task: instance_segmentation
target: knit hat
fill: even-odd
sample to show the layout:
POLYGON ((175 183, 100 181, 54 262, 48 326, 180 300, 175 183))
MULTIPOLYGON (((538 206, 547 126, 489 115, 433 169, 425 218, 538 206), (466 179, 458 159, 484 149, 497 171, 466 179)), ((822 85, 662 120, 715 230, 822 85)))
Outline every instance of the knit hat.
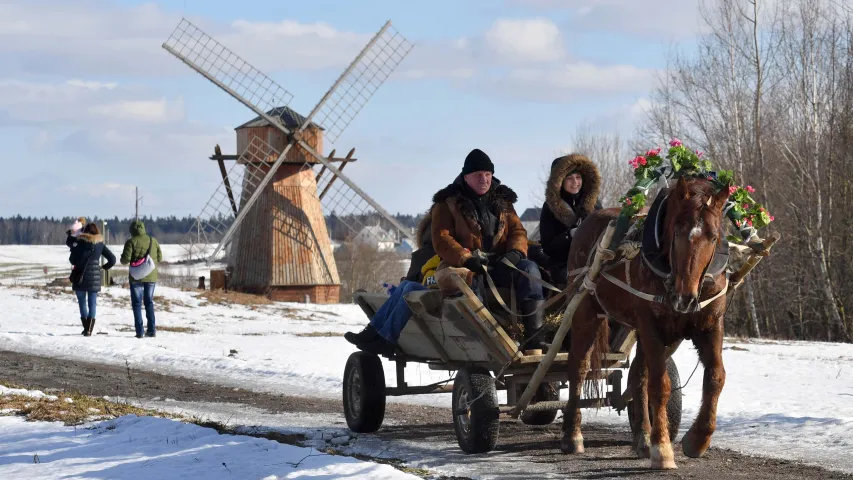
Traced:
POLYGON ((494 174, 494 165, 488 155, 479 149, 473 149, 466 157, 462 171, 463 176, 473 172, 482 171, 488 171, 494 174))

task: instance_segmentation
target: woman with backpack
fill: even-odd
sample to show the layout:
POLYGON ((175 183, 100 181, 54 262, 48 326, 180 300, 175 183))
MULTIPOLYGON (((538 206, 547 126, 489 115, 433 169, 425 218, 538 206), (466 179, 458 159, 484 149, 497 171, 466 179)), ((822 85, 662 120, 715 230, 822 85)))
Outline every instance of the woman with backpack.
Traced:
POLYGON ((134 317, 136 338, 149 337, 156 337, 155 316, 153 298, 155 285, 158 278, 156 264, 162 262, 162 253, 159 244, 156 239, 146 233, 144 222, 135 219, 130 226, 131 238, 125 243, 120 260, 122 265, 130 265, 128 278, 129 278, 131 302, 134 317), (147 322, 146 331, 143 333, 142 314, 142 308, 144 304, 147 322))
POLYGON ((116 264, 116 258, 105 244, 96 224, 89 222, 75 238, 69 232, 67 242, 71 249, 69 260, 72 265, 72 271, 70 278, 72 285, 72 289, 76 294, 79 306, 81 322, 84 328, 82 332, 83 336, 91 336, 94 328, 96 317, 97 298, 102 284, 101 269, 108 270, 116 264), (102 256, 108 261, 100 267, 100 260, 102 256))

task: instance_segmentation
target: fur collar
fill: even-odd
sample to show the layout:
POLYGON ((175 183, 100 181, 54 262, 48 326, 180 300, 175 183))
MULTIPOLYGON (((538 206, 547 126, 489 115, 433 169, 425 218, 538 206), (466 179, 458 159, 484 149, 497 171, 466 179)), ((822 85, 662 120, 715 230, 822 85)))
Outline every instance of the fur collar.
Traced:
POLYGON ((84 233, 80 233, 76 238, 80 241, 84 241, 93 244, 103 243, 103 239, 102 235, 98 234, 93 235, 93 234, 84 233))
MULTIPOLYGON (((461 173, 451 184, 436 193, 433 197, 434 205, 441 203, 446 203, 453 214, 457 213, 465 220, 472 232, 481 232, 477 219, 476 207, 473 200, 464 194, 463 186, 465 182, 461 173)), ((498 224, 497 231, 494 237, 496 242, 504 236, 508 227, 507 214, 512 211, 512 204, 516 202, 518 198, 514 191, 501 183, 498 179, 493 177, 491 190, 485 195, 489 210, 498 217, 498 224)))
POLYGON ((546 184, 545 202, 557 219, 566 226, 573 226, 577 220, 577 215, 568 204, 561 197, 562 184, 568 174, 576 169, 583 176, 583 183, 580 191, 582 208, 588 213, 593 212, 600 192, 601 182, 600 174, 596 166, 590 159, 583 155, 576 153, 557 158, 553 161, 549 178, 546 184))
MULTIPOLYGON (((490 192, 487 193, 490 209, 495 213, 500 213, 506 210, 518 200, 517 194, 510 188, 502 184, 498 179, 493 177, 493 186, 490 192)), ((457 201, 467 202, 473 204, 472 200, 463 193, 463 181, 461 173, 453 183, 435 193, 433 197, 433 202, 438 203, 453 199, 457 201)))

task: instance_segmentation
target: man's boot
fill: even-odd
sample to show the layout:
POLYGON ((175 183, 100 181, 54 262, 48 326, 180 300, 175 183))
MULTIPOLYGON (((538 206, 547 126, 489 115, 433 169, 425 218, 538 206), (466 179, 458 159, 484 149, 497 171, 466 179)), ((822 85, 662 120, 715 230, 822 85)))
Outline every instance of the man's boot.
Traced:
POLYGON ((87 330, 85 336, 91 336, 95 323, 95 319, 94 317, 90 317, 89 319, 88 317, 88 323, 87 330))
POLYGON ((522 344, 522 349, 525 355, 537 355, 542 354, 545 346, 542 329, 543 325, 544 311, 542 308, 545 302, 544 300, 526 300, 521 302, 520 307, 520 314, 525 316, 522 317, 524 325, 524 341, 522 344))
POLYGON ((344 334, 344 338, 349 342, 354 345, 359 346, 366 344, 374 340, 379 336, 377 331, 373 327, 372 325, 368 324, 361 332, 357 333, 347 332, 344 334))
POLYGON ((89 329, 89 319, 85 317, 81 317, 81 322, 83 326, 83 331, 80 333, 85 336, 86 336, 87 333, 89 329))

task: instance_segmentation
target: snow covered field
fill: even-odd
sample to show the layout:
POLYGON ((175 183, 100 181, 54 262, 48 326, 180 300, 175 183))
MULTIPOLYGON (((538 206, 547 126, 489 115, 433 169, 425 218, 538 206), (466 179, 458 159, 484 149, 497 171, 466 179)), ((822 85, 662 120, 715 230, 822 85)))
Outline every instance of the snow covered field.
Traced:
MULTIPOLYGON (((212 480, 217 479, 248 478, 270 480, 298 478, 363 478, 396 480, 417 479, 421 477, 402 472, 390 466, 348 457, 328 455, 311 448, 293 446, 266 439, 240 435, 221 435, 216 430, 165 418, 126 415, 112 420, 91 422, 77 427, 66 426, 59 422, 29 422, 18 416, 0 417, 0 479, 108 478, 112 479, 175 478, 175 472, 181 472, 180 478, 212 480)), ((46 397, 41 391, 11 390, 0 385, 0 395, 25 395, 33 398, 46 397)))
MULTIPOLYGON (((343 332, 360 329, 367 320, 356 305, 311 305, 280 303, 247 306, 213 304, 194 293, 158 286, 158 326, 187 328, 186 332, 159 331, 156 339, 133 339, 128 291, 115 286, 102 291, 95 336, 87 338, 79 335, 81 328, 73 295, 19 284, 0 274, 0 305, 5 313, 0 318, 0 348, 34 354, 115 364, 204 380, 260 391, 307 394, 339 398, 344 363, 355 349, 340 336, 343 332)), ((723 354, 728 377, 718 408, 718 428, 712 444, 752 454, 799 460, 853 473, 853 437, 849 433, 853 426, 853 345, 800 342, 740 342, 728 339, 723 354)), ((0 270, 11 264, 40 272, 43 266, 64 268, 68 250, 63 247, 0 247, 0 270)), ((683 435, 697 413, 701 397, 702 370, 700 365, 684 389, 683 435)), ((405 374, 410 384, 429 383, 449 378, 447 374, 410 363, 405 374)), ((627 418, 605 409, 584 412, 584 422, 616 425, 628 430, 627 418)), ((696 365, 696 353, 687 343, 674 356, 685 383, 696 365)), ((397 397, 389 400, 449 407, 450 394, 397 397)), ((393 366, 386 362, 386 383, 396 382, 393 366)))

